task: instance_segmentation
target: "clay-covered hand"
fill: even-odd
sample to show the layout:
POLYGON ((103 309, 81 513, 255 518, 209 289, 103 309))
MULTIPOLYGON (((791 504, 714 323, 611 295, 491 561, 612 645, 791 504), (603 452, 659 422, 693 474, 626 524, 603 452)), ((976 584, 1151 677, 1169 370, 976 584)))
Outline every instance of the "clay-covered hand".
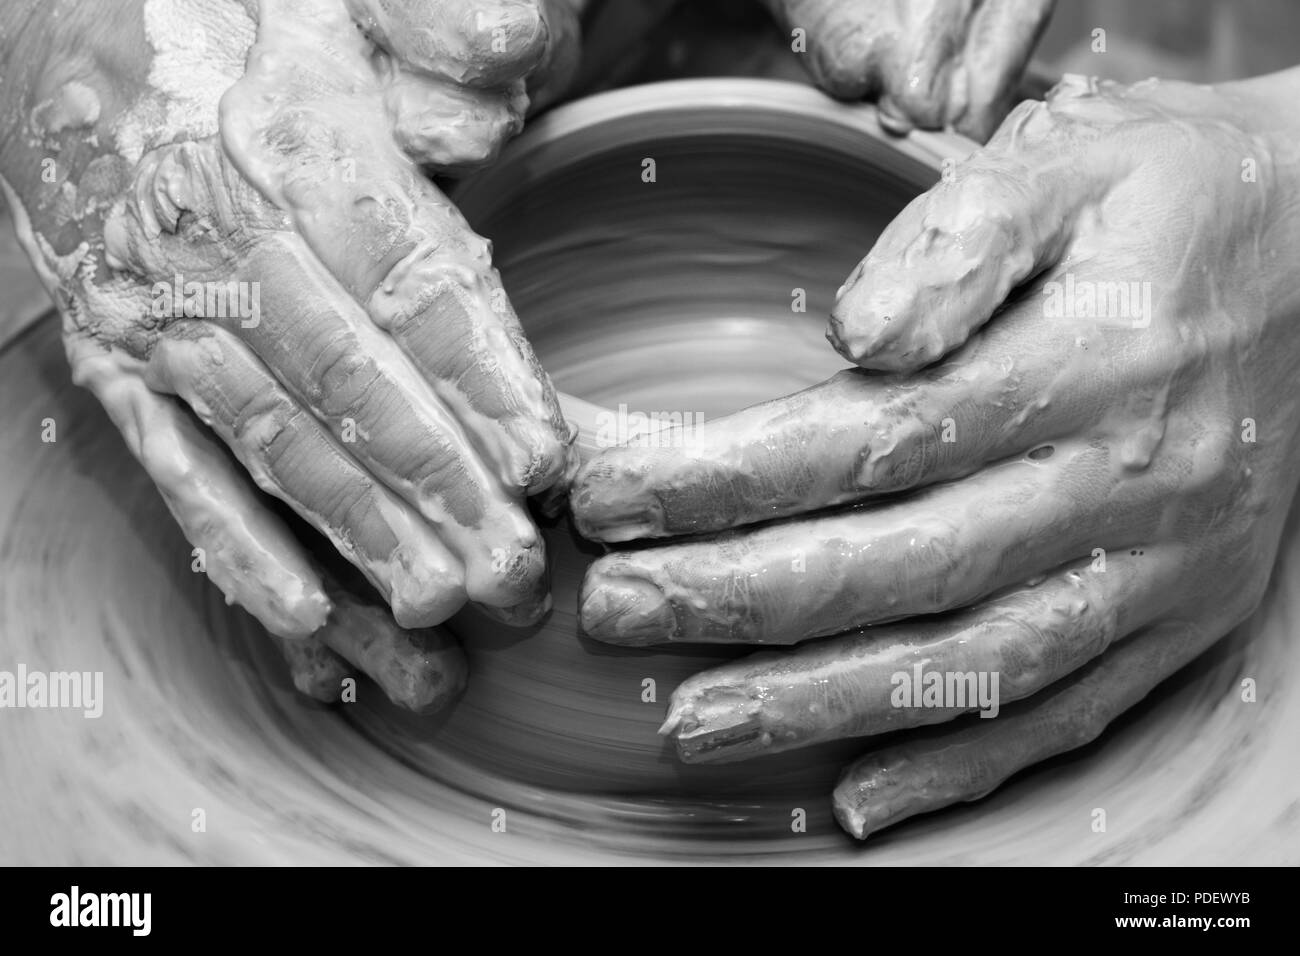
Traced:
POLYGON ((763 0, 788 31, 803 30, 790 41, 802 55, 816 83, 837 98, 878 100, 883 125, 902 133, 915 126, 928 129, 951 127, 984 143, 1015 102, 1017 86, 1030 55, 1049 18, 1055 0, 763 0))
POLYGON ((1068 77, 1047 101, 1019 105, 988 144, 898 215, 841 290, 828 336, 857 366, 816 387, 706 424, 692 434, 653 436, 644 447, 609 449, 586 464, 575 482, 572 505, 582 533, 608 543, 685 534, 706 537, 604 556, 591 565, 580 600, 583 629, 601 640, 630 646, 682 641, 801 645, 787 652, 760 654, 696 675, 675 691, 664 730, 688 762, 742 758, 843 738, 935 724, 849 766, 833 797, 838 820, 858 837, 914 814, 984 795, 1021 768, 1094 739, 1108 723, 1249 615, 1262 597, 1300 471, 1300 271, 1300 149, 1292 114, 1300 72, 1218 88, 1152 81, 1126 88, 1068 77))
POLYGON ((60 307, 73 378, 96 394, 157 486, 216 584, 281 639, 302 640, 346 613, 317 564, 255 490, 280 498, 331 541, 377 590, 403 628, 428 628, 473 600, 507 621, 524 623, 543 613, 549 599, 542 541, 527 512, 524 498, 571 478, 570 433, 492 267, 489 243, 475 234, 424 173, 466 169, 488 161, 522 122, 526 80, 540 64, 568 62, 552 50, 547 7, 533 0, 487 0, 400 4, 374 0, 146 0, 113 6, 25 2, 5 18, 0 172, 29 252, 60 307))

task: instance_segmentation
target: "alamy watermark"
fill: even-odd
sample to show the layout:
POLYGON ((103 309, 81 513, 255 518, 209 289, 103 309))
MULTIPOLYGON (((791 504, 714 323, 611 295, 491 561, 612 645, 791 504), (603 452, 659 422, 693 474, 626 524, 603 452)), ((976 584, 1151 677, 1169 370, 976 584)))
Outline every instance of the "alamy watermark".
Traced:
POLYGON ((231 280, 225 282, 209 281, 184 281, 184 277, 177 273, 170 282, 158 281, 153 284, 151 313, 155 319, 180 318, 238 319, 242 328, 256 328, 260 323, 260 283, 231 280))
POLYGON ((897 671, 891 677, 891 705, 896 708, 925 708, 971 710, 978 709, 982 718, 995 718, 1000 711, 999 690, 1000 674, 996 671, 951 671, 925 670, 921 663, 915 663, 911 671, 897 671))
POLYGON ((630 444, 639 447, 680 448, 691 447, 698 441, 697 430, 705 423, 704 415, 698 412, 666 411, 643 412, 630 410, 626 404, 620 404, 616 410, 603 410, 595 416, 595 443, 600 447, 610 447, 630 444))
POLYGON ((151 931, 151 892, 115 893, 82 893, 78 885, 72 885, 68 893, 57 893, 51 896, 50 925, 54 927, 130 927, 134 936, 149 936, 151 931))
POLYGON ((71 709, 81 709, 85 718, 96 719, 103 714, 103 672, 29 671, 25 664, 19 663, 15 671, 0 670, 0 708, 71 709))
POLYGON ((1099 320, 1119 327, 1141 329, 1149 327, 1152 319, 1153 306, 1152 285, 1149 281, 1114 281, 1104 282, 1077 278, 1071 273, 1066 273, 1062 281, 1053 280, 1045 282, 1042 290, 1046 298, 1043 304, 1044 318, 1078 318, 1099 320))

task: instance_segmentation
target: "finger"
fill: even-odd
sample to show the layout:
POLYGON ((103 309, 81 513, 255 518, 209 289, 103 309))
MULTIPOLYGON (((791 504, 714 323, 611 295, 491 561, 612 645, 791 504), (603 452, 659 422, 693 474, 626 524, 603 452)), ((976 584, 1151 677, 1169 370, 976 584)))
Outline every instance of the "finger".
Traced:
POLYGON ((423 238, 363 300, 376 324, 390 334, 432 384, 438 396, 457 415, 485 459, 494 466, 499 483, 513 494, 536 493, 553 486, 566 472, 571 436, 558 406, 553 385, 536 358, 490 259, 490 245, 472 233, 453 207, 425 204, 416 209, 415 234, 423 238))
POLYGON ((905 132, 914 125, 928 130, 945 126, 950 79, 958 61, 974 5, 973 0, 954 0, 950 2, 903 5, 897 8, 905 23, 891 55, 883 91, 878 104, 885 124, 897 132, 905 132))
POLYGON ((304 639, 323 625, 332 606, 304 551, 285 526, 257 498, 248 481, 238 473, 222 450, 188 417, 173 397, 153 393, 138 375, 122 375, 119 360, 105 352, 102 357, 86 354, 76 364, 76 381, 96 395, 159 490, 190 544, 200 550, 202 568, 230 602, 244 607, 272 633, 288 639, 304 639))
POLYGON ((884 67, 901 34, 898 16, 889 4, 876 2, 843 3, 839 0, 763 0, 786 31, 802 29, 807 40, 806 59, 809 71, 817 85, 833 96, 849 100, 875 98, 882 86, 884 67))
POLYGON ((547 25, 534 0, 436 0, 432 2, 394 3, 383 0, 347 0, 347 7, 360 28, 406 66, 465 85, 499 88, 528 74, 544 57, 548 37, 547 25))
POLYGON ((229 446, 262 489, 288 503, 337 547, 388 598, 399 621, 416 626, 444 621, 465 602, 464 569, 419 514, 367 475, 309 414, 288 395, 256 358, 231 335, 205 323, 183 320, 170 326, 155 348, 148 372, 153 387, 180 395, 229 446))
POLYGON ((548 590, 532 599, 511 607, 494 607, 486 605, 477 605, 480 611, 490 618, 512 627, 528 627, 540 621, 553 608, 553 600, 548 590))
POLYGON ((340 291, 330 289, 334 282, 296 238, 277 233, 256 243, 246 257, 246 272, 262 289, 261 318, 254 327, 237 330, 296 398, 305 403, 367 469, 416 507, 465 566, 465 587, 471 599, 496 606, 512 606, 536 599, 546 567, 543 541, 518 501, 505 492, 470 444, 459 421, 428 390, 419 373, 340 291))
POLYGON ((1087 163, 1080 160, 1083 143, 1072 143, 1066 134, 1049 138, 1038 128, 1055 124, 1043 103, 1025 103, 1013 111, 988 147, 957 166, 951 182, 942 182, 910 203, 889 225, 839 291, 827 335, 839 353, 864 368, 903 372, 927 366, 958 346, 987 321, 1015 287, 1061 258, 1083 213, 1104 199, 1118 159, 1089 153, 1087 163))
POLYGON ((227 130, 256 161, 245 162, 240 169, 282 208, 290 211, 298 228, 325 267, 368 312, 373 324, 389 333, 460 425, 505 490, 515 497, 547 489, 565 472, 568 435, 549 380, 533 353, 491 263, 490 244, 474 233, 446 198, 398 150, 386 127, 362 124, 341 125, 333 102, 293 88, 294 78, 270 68, 253 86, 234 88, 222 101, 227 130), (282 105, 258 92, 272 86, 288 98, 282 105), (258 131, 273 126, 280 134, 272 149, 258 131), (339 155, 353 159, 346 175, 338 175, 339 155), (291 111, 295 122, 285 123, 280 111, 291 111))
POLYGON ((385 90, 385 103, 391 120, 393 135, 405 154, 415 161, 443 171, 463 171, 493 162, 505 142, 522 128, 527 99, 521 83, 501 92, 477 90, 399 70, 385 90))
POLYGON ((291 640, 275 637, 275 641, 289 667, 292 681, 299 692, 323 703, 337 703, 341 697, 345 680, 353 676, 352 667, 341 657, 313 636, 300 640, 291 640))
POLYGON ((441 628, 405 629, 397 625, 387 609, 367 601, 326 579, 334 606, 327 623, 315 636, 318 641, 374 680, 394 704, 417 713, 429 714, 444 708, 460 695, 466 684, 468 669, 462 650, 448 631, 441 628))
POLYGON ((578 74, 581 58, 581 31, 580 16, 586 0, 540 0, 539 7, 547 26, 548 40, 545 53, 540 63, 528 78, 528 113, 534 113, 550 105, 562 97, 570 88, 578 74))
POLYGON ((1114 719, 1136 704, 1158 684, 1203 652, 1221 635, 1218 630, 1184 621, 1153 626, 1118 644, 1078 674, 1013 707, 994 720, 973 719, 953 727, 917 732, 922 735, 866 756, 846 769, 833 793, 834 813, 843 828, 859 839, 914 815, 986 796, 1015 773, 1055 755, 1081 747, 1097 738, 1114 719))
POLYGON ((573 481, 571 500, 577 530, 588 538, 608 542, 709 532, 789 516, 960 477, 987 463, 1024 453, 1061 434, 1071 434, 1104 416, 1118 382, 1143 382, 1155 371, 1130 351, 1112 350, 1100 335, 1080 340, 1075 330, 1026 309, 1009 313, 948 363, 901 379, 847 370, 814 387, 719 419, 593 454, 573 481), (1069 401, 1045 401, 1046 395, 1070 395, 1069 401), (1109 361, 1084 361, 1105 354, 1109 361))
POLYGON ((873 623, 960 607, 1085 554, 1153 539, 1163 517, 1163 504, 1184 477, 1174 465, 1116 483, 1110 452, 1104 444, 1056 443, 1049 457, 1008 462, 886 505, 777 524, 711 539, 606 555, 589 566, 582 588, 580 617, 585 632, 599 640, 628 645, 679 642, 791 644, 873 623))
POLYGON ((1180 567, 1172 554, 1145 553, 1142 557, 1119 555, 1099 569, 1092 561, 1057 572, 1040 584, 1017 589, 954 616, 870 628, 862 633, 815 642, 788 654, 759 654, 694 675, 675 690, 662 733, 674 741, 682 761, 727 761, 802 747, 823 741, 876 734, 947 721, 976 709, 985 718, 997 718, 1000 706, 1032 695, 1071 673, 1167 609, 1180 567), (947 691, 924 701, 923 689, 936 678, 947 691))
POLYGON ((954 75, 950 97, 949 119, 958 131, 982 143, 989 138, 1010 109, 1026 65, 1051 16, 1055 0, 987 0, 977 7, 968 29, 962 66, 954 75))

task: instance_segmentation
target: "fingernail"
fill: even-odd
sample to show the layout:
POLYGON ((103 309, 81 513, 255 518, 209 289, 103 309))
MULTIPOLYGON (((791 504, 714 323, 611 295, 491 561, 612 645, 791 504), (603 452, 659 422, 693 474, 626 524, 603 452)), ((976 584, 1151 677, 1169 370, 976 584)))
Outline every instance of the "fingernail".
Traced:
POLYGON ((465 602, 464 577, 419 556, 412 557, 406 547, 400 547, 394 554, 391 584, 391 605, 394 618, 401 627, 410 628, 431 627, 444 621, 455 613, 465 602))
POLYGON ((744 687, 723 685, 698 687, 687 693, 683 692, 684 685, 675 692, 669 718, 659 732, 674 741, 680 759, 685 763, 716 762, 744 759, 773 750, 773 735, 765 725, 762 702, 744 687))
POLYGON ((563 466, 558 472, 553 482, 532 495, 533 504, 545 517, 554 518, 570 510, 570 493, 576 476, 581 466, 581 455, 571 443, 563 446, 563 466))
POLYGON ((583 630, 590 636, 600 640, 623 645, 642 646, 671 640, 678 630, 675 612, 663 592, 646 580, 634 578, 608 578, 589 574, 580 611, 583 630))
POLYGON ((868 296, 863 295, 864 266, 860 264, 837 292, 836 301, 831 311, 826 337, 836 351, 853 363, 867 357, 877 344, 874 333, 883 325, 877 316, 871 314, 871 304, 868 296))
POLYGON ((907 293, 887 280, 876 281, 866 275, 866 270, 862 268, 840 291, 831 313, 827 338, 839 353, 855 363, 878 359, 894 351, 897 340, 911 329, 916 308, 907 293))
POLYGON ((894 136, 907 136, 915 126, 907 116, 904 110, 889 97, 885 96, 881 98, 877 105, 878 121, 884 131, 894 136))
POLYGON ((453 643, 443 646, 422 646, 420 639, 425 632, 411 635, 412 644, 416 652, 411 660, 399 662, 401 666, 393 676, 389 686, 383 686, 393 702, 418 714, 427 715, 442 709, 459 697, 464 690, 468 680, 468 666, 463 652, 453 643))
POLYGON ((518 453, 511 465, 511 473, 507 477, 508 484, 525 493, 532 494, 551 486, 563 473, 568 463, 564 448, 548 424, 524 417, 516 417, 506 422, 506 430, 513 440, 518 453))
POLYGON ((571 509, 577 529, 582 536, 594 540, 616 543, 661 535, 663 531, 663 510, 647 502, 637 502, 633 496, 622 491, 612 494, 606 489, 594 488, 585 483, 573 492, 570 499, 571 509))
POLYGON ((546 547, 530 522, 527 526, 519 525, 501 537, 508 543, 495 545, 471 557, 466 569, 466 584, 469 598, 477 603, 498 608, 512 608, 541 601, 549 590, 549 579, 546 561, 546 547))
POLYGON ((495 607, 484 605, 477 605, 481 611, 493 619, 512 627, 529 627, 541 620, 553 607, 552 597, 549 591, 540 597, 511 607, 495 607))
POLYGON ((872 833, 889 824, 889 814, 882 807, 883 801, 877 782, 872 777, 858 778, 847 775, 835 786, 832 797, 833 814, 842 828, 858 840, 864 840, 872 833))
POLYGON ((516 2, 501 2, 492 8, 476 11, 472 25, 473 33, 472 49, 482 68, 492 76, 500 79, 525 73, 539 62, 544 54, 549 36, 549 29, 536 3, 516 2), (488 67, 497 61, 515 67, 507 73, 488 67))
POLYGON ((833 814, 840 826, 852 836, 859 840, 864 840, 872 831, 871 826, 865 813, 857 807, 840 802, 838 798, 833 803, 833 814))

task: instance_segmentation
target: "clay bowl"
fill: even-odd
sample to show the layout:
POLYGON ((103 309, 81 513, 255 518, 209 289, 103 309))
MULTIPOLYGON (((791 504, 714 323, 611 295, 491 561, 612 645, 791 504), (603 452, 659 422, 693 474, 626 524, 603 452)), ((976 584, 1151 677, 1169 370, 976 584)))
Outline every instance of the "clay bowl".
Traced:
MULTIPOLYGON (((1300 652, 1287 630, 1300 611, 1298 538, 1289 531, 1272 592, 1256 618, 1161 689, 1090 748, 1023 774, 985 801, 910 821, 859 846, 839 832, 829 816, 828 789, 841 763, 876 742, 857 742, 726 767, 681 767, 655 734, 675 682, 724 657, 710 648, 619 652, 578 634, 574 594, 595 548, 576 539, 565 520, 544 528, 555 565, 556 611, 532 632, 509 631, 468 610, 450 622, 471 655, 472 687, 452 712, 421 719, 395 710, 367 683, 357 704, 327 709, 295 695, 265 634, 189 568, 189 549, 147 480, 90 396, 69 385, 55 322, 47 319, 0 351, 0 392, 10 423, 0 434, 0 668, 104 670, 107 701, 98 721, 65 711, 0 711, 0 862, 203 863, 784 861, 854 863, 1297 861, 1300 857, 1300 804, 1291 728, 1300 725, 1300 652), (1243 704, 1234 690, 1243 676, 1269 677, 1257 704, 1243 704), (1092 808, 1108 809, 1109 832, 1091 833, 1092 808), (790 833, 792 808, 807 809, 809 832, 790 833), (58 421, 58 442, 39 443, 40 421, 58 421), (191 832, 192 809, 206 810, 207 833, 191 832), (642 701, 644 679, 656 681, 656 702, 642 701), (505 810, 506 833, 492 831, 496 809, 505 810)), ((718 415, 820 380, 840 366, 821 334, 834 290, 892 216, 970 144, 947 137, 882 138, 871 108, 836 105, 809 88, 762 81, 706 80, 621 90, 562 107, 533 126, 493 169, 460 187, 455 197, 478 230, 492 238, 508 290, 573 415, 590 423, 598 407, 718 415), (807 313, 791 312, 793 288, 807 290, 807 313), (655 159, 655 182, 643 182, 644 159, 655 159)))

